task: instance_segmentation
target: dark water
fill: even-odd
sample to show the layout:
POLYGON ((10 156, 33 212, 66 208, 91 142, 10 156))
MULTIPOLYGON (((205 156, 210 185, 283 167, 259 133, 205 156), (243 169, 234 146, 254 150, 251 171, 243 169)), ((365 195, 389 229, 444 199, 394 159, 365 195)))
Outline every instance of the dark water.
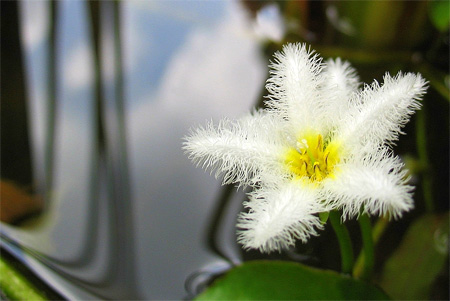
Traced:
POLYGON ((266 62, 259 50, 264 33, 274 34, 264 19, 276 16, 273 11, 255 23, 237 2, 155 1, 126 1, 120 6, 119 15, 109 1, 102 3, 100 23, 91 25, 89 12, 94 14, 100 9, 79 1, 61 1, 56 8, 55 52, 48 63, 51 17, 49 2, 23 1, 20 6, 27 89, 27 118, 34 192, 45 201, 43 213, 17 226, 2 224, 2 245, 16 254, 66 296, 73 298, 88 298, 93 294, 103 298, 178 299, 195 295, 210 278, 228 268, 230 263, 241 261, 239 247, 235 244, 234 223, 244 193, 234 193, 217 214, 218 200, 223 192, 219 182, 207 173, 194 167, 181 150, 182 139, 191 127, 226 116, 234 118, 250 109, 257 101, 266 77, 266 62), (96 85, 96 65, 100 61, 101 83, 96 85), (122 53, 117 52, 117 27, 121 35, 122 53), (55 66, 53 79, 49 66, 55 66))

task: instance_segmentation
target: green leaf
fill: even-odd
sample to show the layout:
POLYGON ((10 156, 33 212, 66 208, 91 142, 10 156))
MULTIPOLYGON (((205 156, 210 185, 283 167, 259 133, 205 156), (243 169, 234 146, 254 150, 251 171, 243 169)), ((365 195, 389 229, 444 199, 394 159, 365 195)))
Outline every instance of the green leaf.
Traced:
POLYGON ((322 270, 305 266, 297 263, 277 261, 251 261, 236 267, 220 278, 215 281, 212 286, 198 296, 196 300, 295 300, 322 300, 329 299, 340 300, 344 299, 351 300, 381 300, 390 299, 387 295, 377 288, 365 282, 328 270, 322 270))
POLYGON ((443 32, 449 29, 450 19, 450 2, 447 0, 435 0, 430 3, 429 10, 429 15, 432 22, 435 27, 439 30, 443 32))
POLYGON ((398 248, 387 262, 384 267, 380 282, 380 286, 394 299, 409 300, 414 299, 418 300, 429 299, 430 288, 438 274, 446 267, 446 261, 448 253, 449 216, 447 212, 446 214, 440 216, 431 214, 424 215, 412 224, 398 248))
POLYGON ((5 258, 0 257, 0 289, 5 295, 8 299, 13 300, 46 300, 45 296, 38 291, 30 282, 8 263, 3 259, 5 258))

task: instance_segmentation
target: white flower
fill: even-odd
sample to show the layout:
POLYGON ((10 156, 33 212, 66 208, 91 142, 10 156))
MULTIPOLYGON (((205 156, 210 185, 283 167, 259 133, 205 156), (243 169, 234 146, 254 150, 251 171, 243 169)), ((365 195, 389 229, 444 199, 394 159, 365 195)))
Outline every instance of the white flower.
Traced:
POLYGON ((193 161, 205 168, 209 167, 216 171, 216 176, 223 175, 223 184, 236 183, 254 188, 244 205, 249 210, 238 217, 238 240, 247 249, 252 248, 267 252, 293 246, 297 238, 304 242, 312 235, 317 235, 317 229, 323 228, 317 213, 338 209, 343 210, 343 219, 358 216, 363 209, 368 214, 387 215, 397 218, 413 207, 412 193, 413 187, 407 185, 406 173, 399 158, 392 154, 391 145, 397 140, 403 126, 420 106, 419 101, 426 89, 426 82, 419 74, 401 73, 394 77, 386 73, 383 86, 375 82, 359 90, 359 81, 355 71, 349 64, 338 59, 325 61, 301 44, 289 44, 276 54, 266 86, 269 96, 264 110, 257 110, 235 121, 225 119, 215 126, 211 123, 195 130, 186 139, 183 147, 193 161))

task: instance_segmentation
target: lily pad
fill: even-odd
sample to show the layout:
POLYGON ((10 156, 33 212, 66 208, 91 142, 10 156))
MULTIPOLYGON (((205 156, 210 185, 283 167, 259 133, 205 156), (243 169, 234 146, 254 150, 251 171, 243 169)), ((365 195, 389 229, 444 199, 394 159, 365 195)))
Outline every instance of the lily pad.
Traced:
POLYGON ((273 261, 251 261, 234 268, 222 277, 216 280, 208 289, 198 296, 196 300, 306 300, 328 300, 332 299, 337 300, 384 300, 389 298, 386 294, 376 287, 362 281, 328 270, 322 270, 291 262, 273 261))

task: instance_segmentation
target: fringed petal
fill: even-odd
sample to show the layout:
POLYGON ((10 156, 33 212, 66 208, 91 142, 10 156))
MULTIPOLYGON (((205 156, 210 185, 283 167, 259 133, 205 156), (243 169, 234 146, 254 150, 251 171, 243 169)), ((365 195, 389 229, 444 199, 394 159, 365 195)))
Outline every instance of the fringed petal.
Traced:
POLYGON ((264 187, 250 194, 250 201, 245 203, 245 207, 248 208, 248 212, 241 213, 238 220, 238 241, 247 249, 258 249, 262 252, 280 251, 283 249, 294 246, 297 239, 305 242, 313 235, 317 235, 317 229, 322 229, 323 227, 316 213, 325 210, 317 198, 318 196, 316 189, 296 181, 291 182, 280 185, 276 188, 264 187))
POLYGON ((288 44, 284 46, 281 52, 277 52, 274 56, 275 60, 269 65, 271 75, 267 82, 266 87, 269 92, 268 100, 266 101, 266 105, 273 110, 275 110, 292 123, 295 128, 299 131, 307 127, 314 127, 315 124, 320 124, 315 117, 315 113, 321 98, 320 89, 322 77, 320 75, 323 67, 322 62, 322 58, 306 47, 305 44, 295 43, 297 44, 288 44))
POLYGON ((426 81, 418 73, 417 75, 410 73, 405 74, 399 73, 396 77, 392 78, 389 74, 384 75, 384 83, 381 87, 376 81, 370 86, 367 85, 354 102, 357 106, 348 112, 347 116, 343 116, 342 122, 337 139, 339 139, 350 148, 362 151, 367 151, 371 149, 375 149, 384 144, 392 144, 397 140, 402 128, 409 120, 411 115, 421 106, 420 101, 425 92, 427 85, 426 81))
POLYGON ((335 129, 341 124, 341 120, 348 114, 349 109, 355 105, 352 103, 353 97, 358 91, 359 84, 359 78, 355 69, 351 67, 350 63, 337 58, 336 60, 328 59, 325 63, 322 74, 324 78, 322 87, 321 88, 326 100, 320 108, 320 115, 316 117, 323 121, 327 125, 327 129, 331 131, 335 129))
POLYGON ((402 216, 402 214, 414 208, 412 195, 413 193, 413 187, 408 184, 407 170, 403 169, 403 164, 399 158, 391 155, 388 150, 384 149, 373 155, 362 158, 338 167, 334 177, 326 179, 323 184, 323 197, 330 206, 339 209, 343 209, 343 218, 351 218, 357 216, 362 212, 380 216, 385 215, 396 219, 402 216))
POLYGON ((282 173, 279 161, 280 154, 282 154, 285 147, 282 142, 283 141, 281 133, 285 122, 273 115, 267 114, 261 111, 256 111, 252 114, 250 114, 237 121, 232 121, 224 118, 216 127, 212 122, 205 127, 199 127, 192 132, 190 136, 186 137, 183 148, 193 162, 205 169, 209 168, 216 173, 216 177, 223 176, 223 184, 238 183, 241 185, 251 185, 258 181, 260 173, 266 171, 272 173, 282 173))

